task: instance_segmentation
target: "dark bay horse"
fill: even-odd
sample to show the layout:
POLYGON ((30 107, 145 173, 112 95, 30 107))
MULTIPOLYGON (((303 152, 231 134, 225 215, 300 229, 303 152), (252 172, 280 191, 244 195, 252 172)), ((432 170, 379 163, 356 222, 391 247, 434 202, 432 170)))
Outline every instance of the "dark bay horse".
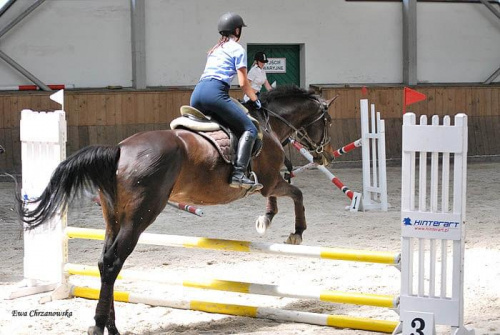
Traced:
MULTIPOLYGON (((26 203, 19 199, 20 216, 28 230, 43 223, 60 209, 64 209, 79 192, 89 187, 98 188, 106 229, 103 251, 98 264, 101 277, 101 290, 95 314, 95 326, 89 328, 89 334, 103 334, 105 326, 110 334, 120 334, 116 328, 113 298, 114 282, 125 261, 135 247, 142 232, 152 223, 165 207, 168 201, 208 205, 229 203, 245 196, 245 190, 228 187, 232 166, 223 161, 215 147, 200 135, 187 130, 161 130, 137 133, 114 146, 90 146, 82 149, 60 163, 54 172, 48 185, 39 198, 29 201, 37 204, 33 210, 27 210, 26 203)), ((280 171, 284 161, 284 150, 281 143, 290 136, 295 136, 305 147, 329 161, 333 158, 329 153, 329 129, 331 121, 328 110, 333 99, 326 101, 314 94, 296 87, 281 87, 264 94, 261 99, 266 109, 250 113, 260 121, 264 129, 263 146, 259 155, 252 160, 252 168, 263 185, 260 193, 268 199, 266 213, 257 220, 257 228, 262 234, 278 211, 276 198, 284 196, 293 198, 295 209, 295 232, 290 235, 286 243, 300 244, 306 224, 302 192, 282 178, 280 171)))

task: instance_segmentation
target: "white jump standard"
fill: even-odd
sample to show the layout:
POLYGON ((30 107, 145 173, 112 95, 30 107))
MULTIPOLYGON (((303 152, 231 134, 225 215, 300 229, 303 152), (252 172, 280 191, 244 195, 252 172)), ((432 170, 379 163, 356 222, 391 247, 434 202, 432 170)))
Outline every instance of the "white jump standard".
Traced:
POLYGON ((453 127, 450 123, 450 116, 445 116, 441 126, 437 115, 432 117, 432 124, 428 125, 426 116, 422 116, 417 126, 415 113, 406 113, 403 120, 402 192, 401 201, 402 243, 402 262, 401 303, 400 307, 401 323, 395 333, 409 334, 418 330, 418 334, 434 334, 434 324, 451 326, 451 334, 458 335, 475 334, 464 327, 463 316, 464 259, 465 243, 465 225, 468 127, 466 114, 456 114, 453 127), (429 193, 427 191, 427 154, 431 156, 429 193), (453 155, 453 172, 450 174, 450 155, 453 155), (419 173, 415 173, 417 152, 419 157, 418 167, 419 173), (448 263, 451 259, 451 273, 448 273, 448 263), (450 186, 450 176, 454 182, 450 186), (419 181, 417 193, 415 185, 419 181), (416 261, 419 267, 413 266, 416 261))

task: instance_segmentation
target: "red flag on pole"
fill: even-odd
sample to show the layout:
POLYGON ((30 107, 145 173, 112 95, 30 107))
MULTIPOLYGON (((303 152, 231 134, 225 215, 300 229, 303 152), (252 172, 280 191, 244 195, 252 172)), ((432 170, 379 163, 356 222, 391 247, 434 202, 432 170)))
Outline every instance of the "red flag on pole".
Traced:
POLYGON ((406 111, 406 106, 426 99, 426 95, 415 90, 409 89, 411 88, 404 87, 404 92, 403 97, 404 101, 403 106, 403 115, 406 111))
POLYGON ((368 94, 368 90, 366 86, 363 86, 361 90, 361 93, 363 97, 366 97, 368 94))

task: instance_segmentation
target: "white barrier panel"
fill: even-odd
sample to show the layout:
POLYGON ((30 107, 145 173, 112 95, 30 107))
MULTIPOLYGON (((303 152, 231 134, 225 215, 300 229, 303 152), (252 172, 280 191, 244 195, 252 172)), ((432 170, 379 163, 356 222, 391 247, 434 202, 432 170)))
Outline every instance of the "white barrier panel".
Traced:
POLYGON ((362 142, 363 189, 362 209, 365 210, 379 209, 383 211, 387 211, 389 206, 387 196, 386 160, 385 141, 385 121, 381 120, 380 113, 375 111, 375 105, 371 103, 370 118, 368 114, 368 100, 363 98, 360 102, 362 142))
POLYGON ((454 124, 450 126, 450 116, 445 116, 440 126, 438 116, 433 116, 431 125, 427 125, 427 116, 422 116, 417 126, 415 113, 406 113, 403 120, 402 192, 401 205, 402 235, 402 249, 400 317, 401 322, 395 333, 412 334, 435 334, 434 324, 451 326, 451 334, 474 334, 463 326, 464 251, 467 159, 467 116, 463 114, 456 114, 454 124))
MULTIPOLYGON (((20 138, 22 145, 22 195, 24 199, 32 199, 40 195, 49 181, 53 171, 66 155, 67 128, 64 111, 46 112, 37 112, 30 110, 22 110, 21 115, 21 123, 20 138)), ((12 298, 53 290, 64 278, 63 272, 64 256, 66 248, 64 235, 65 215, 57 215, 46 224, 24 232, 24 280, 19 290, 10 294, 12 298)))

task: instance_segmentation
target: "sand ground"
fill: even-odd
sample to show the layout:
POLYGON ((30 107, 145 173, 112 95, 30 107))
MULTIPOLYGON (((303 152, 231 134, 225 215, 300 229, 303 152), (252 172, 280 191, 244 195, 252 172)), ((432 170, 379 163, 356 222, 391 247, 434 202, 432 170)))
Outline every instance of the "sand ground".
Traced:
MULTIPOLYGON (((253 254, 146 246, 138 246, 126 262, 125 269, 166 276, 179 275, 194 278, 204 275, 215 278, 302 287, 317 286, 326 289, 386 294, 398 294, 401 273, 395 268, 390 266, 253 254)), ((500 334, 500 163, 470 163, 468 171, 467 228, 465 266, 465 325, 476 330, 476 334, 500 334)), ((319 170, 308 170, 299 175, 294 182, 304 193, 308 229, 304 234, 304 245, 341 247, 373 250, 400 251, 400 167, 389 167, 387 172, 390 209, 386 212, 374 211, 353 213, 344 210, 349 200, 328 181, 319 170)), ((95 301, 78 298, 50 302, 42 305, 37 301, 45 294, 11 300, 3 300, 23 277, 23 239, 13 211, 14 182, 0 182, 0 334, 83 334, 93 322, 95 301), (19 312, 33 311, 68 311, 72 316, 54 317, 13 316, 19 312)), ((307 334, 368 335, 372 332, 331 328, 301 324, 221 315, 136 304, 116 303, 118 329, 124 334, 307 334)), ((200 217, 168 207, 146 232, 278 243, 284 241, 293 228, 293 207, 290 199, 279 199, 280 213, 276 216, 270 231, 263 237, 257 235, 254 226, 255 219, 265 211, 265 199, 258 194, 228 205, 203 207, 204 216, 200 217)), ((388 309, 324 303, 302 299, 264 297, 225 293, 202 292, 148 282, 139 283, 119 282, 117 288, 126 288, 135 292, 169 297, 179 295, 193 299, 204 297, 265 306, 278 306, 286 309, 397 320, 397 314, 388 309)), ((67 225, 81 227, 104 228, 100 208, 86 198, 71 206, 67 225)), ((102 245, 99 241, 70 240, 69 261, 91 265, 96 264, 102 245)), ((361 168, 335 168, 334 172, 352 189, 361 191, 361 168)), ((93 279, 79 277, 71 279, 77 283, 93 286, 99 284, 93 279)))

